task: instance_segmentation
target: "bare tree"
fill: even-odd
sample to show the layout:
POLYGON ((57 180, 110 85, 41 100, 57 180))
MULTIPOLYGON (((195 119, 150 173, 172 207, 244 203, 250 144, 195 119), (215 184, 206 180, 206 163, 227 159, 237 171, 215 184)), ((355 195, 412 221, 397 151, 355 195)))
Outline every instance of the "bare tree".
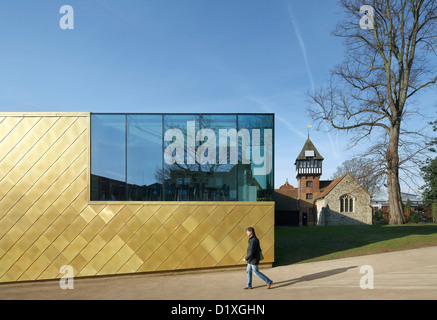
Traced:
POLYGON ((353 131, 355 144, 365 138, 383 132, 387 142, 384 153, 389 199, 390 224, 401 224, 405 222, 400 191, 399 172, 401 161, 399 155, 402 131, 401 126, 408 112, 407 107, 411 105, 412 97, 425 88, 437 83, 437 72, 431 63, 431 58, 435 59, 437 39, 437 0, 374 0, 360 12, 363 5, 362 0, 341 0, 340 4, 345 14, 345 20, 337 25, 334 35, 345 39, 346 55, 344 62, 333 69, 328 85, 318 91, 309 93, 310 104, 308 110, 311 117, 320 124, 327 123, 334 129, 353 131), (368 24, 360 24, 366 17, 368 24))
POLYGON ((379 169, 377 164, 373 161, 369 159, 361 157, 357 157, 343 162, 342 165, 338 166, 335 171, 331 178, 332 179, 338 178, 344 174, 348 173, 373 197, 379 192, 383 183, 382 179, 383 177, 379 169))

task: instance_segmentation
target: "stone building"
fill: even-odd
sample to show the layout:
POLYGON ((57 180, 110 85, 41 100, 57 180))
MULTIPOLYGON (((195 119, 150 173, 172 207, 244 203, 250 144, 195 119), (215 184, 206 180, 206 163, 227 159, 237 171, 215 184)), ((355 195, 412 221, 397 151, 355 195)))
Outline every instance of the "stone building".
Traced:
POLYGON ((315 199, 314 206, 317 213, 317 225, 339 225, 362 224, 372 224, 372 208, 370 204, 371 198, 370 194, 354 180, 351 175, 348 173, 331 182, 315 199))
POLYGON ((296 178, 298 182, 298 188, 294 189, 287 181, 280 189, 275 190, 276 212, 276 217, 277 225, 297 225, 301 226, 314 225, 333 225, 356 224, 372 224, 372 219, 371 196, 365 189, 356 182, 350 174, 346 174, 334 180, 320 180, 322 173, 322 164, 324 160, 308 136, 308 138, 295 161, 296 171, 296 178))

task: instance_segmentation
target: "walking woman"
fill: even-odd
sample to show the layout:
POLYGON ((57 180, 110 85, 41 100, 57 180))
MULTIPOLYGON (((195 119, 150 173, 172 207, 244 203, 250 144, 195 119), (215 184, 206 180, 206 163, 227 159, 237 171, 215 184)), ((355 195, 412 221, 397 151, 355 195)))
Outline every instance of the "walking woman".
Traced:
POLYGON ((247 251, 247 256, 242 260, 247 262, 247 279, 246 286, 242 289, 252 289, 252 271, 261 279, 266 283, 268 289, 270 288, 273 282, 269 278, 259 271, 259 264, 261 252, 260 243, 258 238, 256 237, 254 228, 249 226, 246 230, 246 233, 249 238, 248 244, 249 243, 247 251))

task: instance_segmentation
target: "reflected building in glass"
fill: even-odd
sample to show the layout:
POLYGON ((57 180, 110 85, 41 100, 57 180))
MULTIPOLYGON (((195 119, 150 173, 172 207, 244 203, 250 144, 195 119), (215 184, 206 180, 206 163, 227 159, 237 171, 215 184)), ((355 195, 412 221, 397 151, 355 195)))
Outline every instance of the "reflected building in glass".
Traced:
POLYGON ((271 201, 274 187, 273 161, 274 114, 91 114, 91 201, 271 201))

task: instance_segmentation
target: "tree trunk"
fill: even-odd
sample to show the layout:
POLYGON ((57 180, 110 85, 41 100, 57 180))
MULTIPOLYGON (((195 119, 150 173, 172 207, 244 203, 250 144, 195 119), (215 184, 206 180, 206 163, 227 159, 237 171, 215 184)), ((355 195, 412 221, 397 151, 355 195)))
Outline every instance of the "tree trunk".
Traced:
POLYGON ((389 224, 404 224, 406 220, 404 215, 403 210, 399 180, 399 158, 398 149, 399 143, 400 125, 400 121, 397 121, 392 127, 389 136, 389 143, 386 156, 387 158, 387 184, 389 200, 389 211, 390 217, 389 224))
POLYGON ((432 206, 432 212, 433 222, 437 222, 437 199, 433 201, 432 206))

